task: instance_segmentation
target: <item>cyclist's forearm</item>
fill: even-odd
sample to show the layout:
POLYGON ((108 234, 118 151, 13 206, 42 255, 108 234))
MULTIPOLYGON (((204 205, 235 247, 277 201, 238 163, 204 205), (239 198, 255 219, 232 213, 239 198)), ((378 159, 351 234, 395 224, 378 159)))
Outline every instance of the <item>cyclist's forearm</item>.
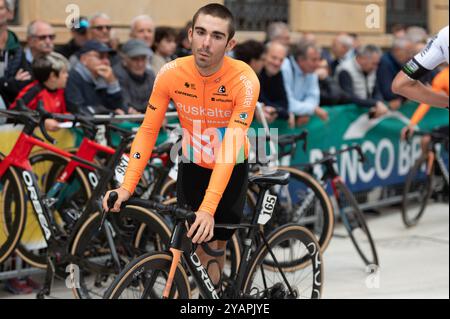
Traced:
POLYGON ((132 145, 129 164, 122 187, 133 194, 145 169, 153 151, 164 117, 160 120, 158 119, 154 120, 148 110, 144 121, 138 132, 132 145))
POLYGON ((411 100, 417 101, 421 103, 429 104, 433 106, 438 107, 447 108, 449 104, 449 98, 447 95, 433 91, 431 88, 427 87, 420 82, 410 79, 407 75, 400 71, 393 83, 392 89, 394 93, 401 95, 411 100))
POLYGON ((427 114, 431 107, 430 105, 422 103, 418 108, 411 119, 410 124, 410 126, 415 126, 420 123, 425 116, 427 114))

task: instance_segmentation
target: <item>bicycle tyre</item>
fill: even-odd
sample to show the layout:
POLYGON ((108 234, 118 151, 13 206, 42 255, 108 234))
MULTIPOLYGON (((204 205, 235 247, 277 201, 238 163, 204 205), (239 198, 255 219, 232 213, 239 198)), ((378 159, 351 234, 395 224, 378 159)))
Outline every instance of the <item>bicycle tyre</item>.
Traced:
MULTIPOLYGON (((141 255, 153 251, 159 251, 168 248, 171 236, 171 231, 162 217, 158 214, 150 210, 135 206, 127 206, 118 214, 110 217, 113 228, 115 234, 114 239, 116 249, 119 255, 122 266, 141 255)), ((102 297, 107 287, 104 286, 106 282, 117 275, 114 269, 111 259, 111 254, 106 250, 109 246, 108 242, 98 230, 100 223, 101 217, 100 213, 96 212, 90 216, 86 222, 80 227, 75 236, 70 251, 72 255, 83 259, 87 256, 92 256, 94 260, 87 262, 88 266, 81 270, 79 274, 79 284, 72 287, 72 291, 77 299, 91 299, 95 297, 102 297), (92 286, 90 281, 92 269, 102 269, 97 275, 92 286), (101 264, 95 262, 95 258, 101 257, 106 258, 108 259, 101 264), (108 245, 105 251, 105 243, 108 245)))
MULTIPOLYGON (((298 295, 289 297, 294 298, 298 298, 303 297, 307 299, 318 299, 322 296, 323 280, 323 262, 319 244, 315 236, 306 228, 295 224, 291 224, 280 227, 276 230, 267 238, 267 242, 270 248, 278 258, 283 252, 283 243, 287 241, 299 241, 298 247, 306 255, 301 259, 308 258, 308 262, 303 263, 303 268, 298 269, 295 259, 292 264, 294 271, 287 274, 283 273, 286 277, 303 278, 298 285, 305 286, 304 281, 304 275, 298 277, 296 273, 300 271, 312 271, 308 279, 310 285, 306 289, 308 290, 305 295, 298 293, 299 286, 294 287, 298 295)), ((279 269, 266 266, 265 260, 272 257, 266 245, 262 244, 256 251, 250 262, 241 291, 244 298, 276 298, 275 294, 271 289, 280 285, 280 281, 274 282, 272 287, 267 287, 268 280, 267 273, 271 273, 274 275, 280 275, 279 269), (262 292, 258 287, 257 272, 259 268, 261 272, 262 281, 264 286, 262 292), (256 289, 257 294, 251 294, 256 289)), ((287 271, 282 267, 283 272, 287 271)), ((285 279, 281 278, 282 282, 285 279)), ((291 286, 294 283, 290 282, 291 286)))
MULTIPOLYGON (((122 299, 121 296, 123 295, 125 290, 131 287, 135 289, 140 284, 135 281, 139 281, 143 274, 148 275, 148 271, 162 271, 167 279, 173 257, 170 253, 157 252, 144 255, 128 264, 126 268, 120 273, 106 292, 105 295, 105 299, 122 299)), ((186 272, 183 267, 179 263, 173 282, 173 287, 176 287, 176 294, 172 297, 177 297, 177 299, 190 299, 190 286, 186 272)), ((139 299, 143 299, 144 296, 140 296, 139 299)), ((151 289, 153 293, 155 289, 151 289)), ((130 298, 122 298, 125 299, 132 299, 130 298)))
POLYGON ((427 164, 428 160, 426 156, 423 156, 418 159, 408 175, 404 188, 402 204, 402 218, 404 225, 408 228, 416 226, 423 215, 432 193, 433 177, 434 175, 435 165, 433 162, 433 166, 431 169, 431 175, 426 174, 424 182, 420 183, 420 178, 418 178, 421 174, 422 166, 427 164), (419 198, 414 203, 412 196, 414 192, 418 193, 419 198), (412 206, 419 204, 418 211, 414 212, 412 210, 412 206), (419 189, 416 187, 422 187, 419 189))
POLYGON ((350 190, 343 184, 338 184, 339 191, 345 196, 346 200, 353 212, 354 216, 347 212, 341 211, 341 215, 351 240, 355 247, 358 253, 361 257, 366 265, 369 266, 374 265, 378 267, 379 265, 379 261, 377 252, 374 241, 364 216, 356 200, 350 190), (363 244, 360 240, 356 238, 356 234, 353 232, 358 228, 362 230, 363 240, 367 240, 370 248, 370 253, 365 252, 363 248, 362 249, 363 244), (352 226, 356 225, 356 227, 352 226))
MULTIPOLYGON (((0 180, 0 265, 11 256, 17 246, 24 231, 26 219, 26 197, 23 185, 15 168, 11 167, 3 174, 0 180)), ((0 162, 4 160, 4 155, 0 154, 0 162)))

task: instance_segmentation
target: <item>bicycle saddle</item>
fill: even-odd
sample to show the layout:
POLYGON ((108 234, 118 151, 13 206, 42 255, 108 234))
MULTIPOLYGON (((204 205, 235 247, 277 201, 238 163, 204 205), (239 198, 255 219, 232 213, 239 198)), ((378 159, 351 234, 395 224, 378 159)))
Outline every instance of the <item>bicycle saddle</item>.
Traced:
POLYGON ((264 186, 285 185, 289 184, 290 173, 285 171, 278 170, 278 171, 268 174, 263 174, 252 176, 249 179, 250 182, 257 185, 264 186))

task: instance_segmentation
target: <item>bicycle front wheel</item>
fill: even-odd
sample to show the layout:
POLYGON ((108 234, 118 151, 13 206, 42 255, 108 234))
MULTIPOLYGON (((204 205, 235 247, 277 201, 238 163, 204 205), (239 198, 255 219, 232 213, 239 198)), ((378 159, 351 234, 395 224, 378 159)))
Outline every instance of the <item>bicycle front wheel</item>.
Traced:
POLYGON ((74 239, 71 252, 74 259, 79 260, 80 268, 77 285, 72 287, 75 297, 81 299, 102 298, 107 289, 126 264, 135 258, 145 253, 164 250, 169 246, 171 231, 161 216, 154 212, 137 206, 127 206, 118 214, 109 216, 101 232, 99 232, 101 217, 99 213, 95 213, 81 226, 74 239), (109 228, 112 238, 108 239, 107 228, 109 228))
POLYGON ((276 230, 267 240, 268 245, 262 244, 255 254, 249 265, 248 271, 242 288, 243 298, 270 299, 318 299, 321 297, 323 284, 323 263, 319 245, 314 235, 307 229, 298 225, 286 225, 276 230), (300 269, 297 265, 298 259, 307 260, 300 269))
MULTIPOLYGON (((173 257, 170 253, 162 253, 159 252, 145 255, 131 262, 120 274, 114 281, 105 294, 105 299, 161 299, 165 288, 173 257)), ((186 272, 180 264, 179 264, 175 273, 171 292, 169 296, 170 299, 190 299, 190 286, 186 272)))
POLYGON ((303 226, 312 232, 320 245, 322 254, 323 254, 328 246, 333 234, 334 228, 334 213, 332 204, 330 199, 326 192, 317 180, 307 173, 297 169, 288 167, 281 167, 278 169, 290 172, 290 180, 288 186, 280 187, 278 192, 278 202, 277 209, 274 215, 274 221, 282 221, 275 226, 281 226, 285 224, 294 223, 303 226))
POLYGON ((344 224, 357 251, 367 266, 376 265, 374 266, 379 266, 378 256, 372 236, 370 232, 364 216, 356 200, 350 190, 344 184, 337 184, 340 194, 339 203, 344 204, 341 208, 341 215, 344 224))
POLYGON ((433 162, 431 169, 428 165, 428 160, 426 156, 421 156, 416 162, 409 174, 404 189, 402 207, 402 219, 406 227, 412 227, 416 225, 422 216, 425 210, 432 193, 432 188, 434 172, 435 167, 433 162))

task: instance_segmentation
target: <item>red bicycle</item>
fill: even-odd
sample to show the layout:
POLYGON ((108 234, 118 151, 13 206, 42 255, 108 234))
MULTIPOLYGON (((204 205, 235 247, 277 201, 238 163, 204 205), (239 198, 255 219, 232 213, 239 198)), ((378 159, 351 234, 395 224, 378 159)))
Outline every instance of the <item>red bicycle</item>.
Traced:
MULTIPOLYGON (((103 290, 130 259, 145 252, 160 248, 163 243, 168 243, 170 236, 170 230, 165 223, 164 219, 157 214, 141 208, 127 207, 126 214, 109 215, 101 232, 97 229, 100 222, 101 198, 115 174, 115 170, 133 137, 129 135, 123 138, 118 148, 104 166, 93 163, 68 152, 47 144, 33 133, 38 126, 46 139, 53 141, 46 131, 44 123, 47 116, 62 120, 89 122, 85 119, 61 115, 56 116, 52 115, 41 116, 28 110, 21 111, 0 111, 0 112, 16 122, 24 125, 23 130, 10 154, 0 158, 0 207, 2 214, 0 229, 4 232, 1 238, 0 262, 4 261, 14 250, 23 233, 28 200, 33 208, 45 244, 38 250, 36 257, 44 258, 47 274, 44 288, 37 296, 42 298, 50 293, 50 288, 55 271, 60 274, 67 270, 66 265, 76 265, 80 270, 78 281, 72 287, 76 296, 82 298, 102 296, 103 290), (52 186, 60 195, 69 190, 74 179, 82 179, 82 169, 97 170, 101 177, 96 188, 80 210, 76 211, 79 216, 70 234, 60 226, 58 215, 54 213, 58 198, 43 194, 28 157, 36 146, 54 153, 70 162, 65 167, 72 176, 62 173, 58 178, 57 186, 52 186), (70 161, 77 161, 79 165, 71 165, 70 161)), ((75 194, 90 191, 87 183, 84 188, 75 194)), ((96 146, 96 151, 107 150, 96 146)), ((94 151, 89 155, 95 157, 94 151)))

